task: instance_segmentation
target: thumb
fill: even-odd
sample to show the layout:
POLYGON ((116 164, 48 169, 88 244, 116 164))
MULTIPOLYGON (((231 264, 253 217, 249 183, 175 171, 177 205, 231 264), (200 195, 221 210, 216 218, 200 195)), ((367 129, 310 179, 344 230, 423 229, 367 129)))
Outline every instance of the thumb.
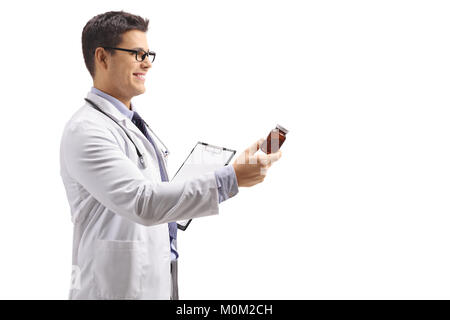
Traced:
POLYGON ((261 138, 255 142, 245 150, 245 153, 248 155, 253 155, 258 151, 265 139, 263 138, 261 138))

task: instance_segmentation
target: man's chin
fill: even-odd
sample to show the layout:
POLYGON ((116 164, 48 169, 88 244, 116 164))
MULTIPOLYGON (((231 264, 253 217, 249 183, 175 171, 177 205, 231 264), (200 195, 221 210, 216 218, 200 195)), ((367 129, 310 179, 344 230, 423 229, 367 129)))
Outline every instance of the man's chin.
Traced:
POLYGON ((142 94, 145 93, 146 89, 143 85, 141 88, 136 88, 134 96, 137 96, 142 94))

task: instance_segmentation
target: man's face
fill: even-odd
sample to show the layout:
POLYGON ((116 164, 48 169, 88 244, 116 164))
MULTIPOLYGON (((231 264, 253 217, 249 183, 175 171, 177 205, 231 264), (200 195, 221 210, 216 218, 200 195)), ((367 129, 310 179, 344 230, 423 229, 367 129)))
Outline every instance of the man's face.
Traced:
MULTIPOLYGON (((134 53, 116 50, 114 55, 110 57, 108 68, 105 75, 110 88, 119 96, 125 98, 130 99, 145 92, 145 77, 148 70, 152 65, 147 56, 143 62, 138 62, 134 53)), ((135 30, 131 30, 122 34, 122 42, 117 47, 119 48, 137 50, 142 49, 145 51, 149 50, 145 32, 135 30)))

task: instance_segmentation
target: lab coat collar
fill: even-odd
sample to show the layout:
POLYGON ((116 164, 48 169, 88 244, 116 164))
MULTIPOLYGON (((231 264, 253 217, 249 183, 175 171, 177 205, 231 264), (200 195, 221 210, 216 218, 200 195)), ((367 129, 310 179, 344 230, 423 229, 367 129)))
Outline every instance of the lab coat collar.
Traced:
MULTIPOLYGON (((106 99, 97 95, 97 94, 88 91, 87 98, 97 104, 99 108, 118 122, 134 133, 142 138, 147 139, 143 134, 133 123, 128 117, 123 114, 110 102, 106 99)), ((135 106, 136 105, 132 105, 132 110, 138 112, 135 106)))
POLYGON ((123 102, 112 96, 98 89, 99 88, 92 87, 90 91, 104 98, 114 105, 119 111, 130 119, 132 119, 134 113, 132 108, 132 104, 130 102, 130 108, 127 107, 123 102))
POLYGON ((92 92, 88 92, 87 96, 87 100, 88 99, 92 101, 104 112, 113 117, 116 121, 121 122, 123 122, 127 117, 123 114, 110 102, 106 99, 92 92))

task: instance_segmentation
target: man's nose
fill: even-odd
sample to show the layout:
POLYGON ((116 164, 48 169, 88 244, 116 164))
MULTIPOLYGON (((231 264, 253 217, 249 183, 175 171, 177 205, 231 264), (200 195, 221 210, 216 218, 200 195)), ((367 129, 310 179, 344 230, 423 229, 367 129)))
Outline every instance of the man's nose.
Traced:
POLYGON ((147 57, 142 61, 141 66, 145 68, 151 68, 152 66, 152 62, 150 62, 150 58, 149 56, 145 56, 147 57))

